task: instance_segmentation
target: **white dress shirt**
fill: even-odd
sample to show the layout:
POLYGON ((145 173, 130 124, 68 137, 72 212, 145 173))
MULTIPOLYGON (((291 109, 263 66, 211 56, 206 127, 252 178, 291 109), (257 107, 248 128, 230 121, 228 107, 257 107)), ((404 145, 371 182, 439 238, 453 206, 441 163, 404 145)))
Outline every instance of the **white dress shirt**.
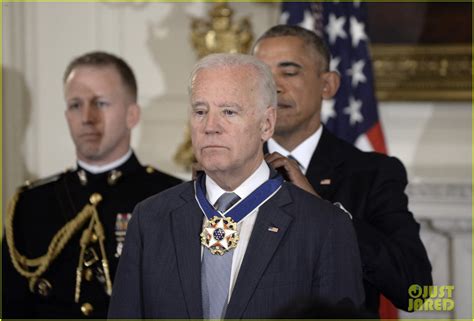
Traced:
POLYGON ((125 163, 131 156, 132 155, 132 151, 130 148, 127 153, 123 156, 116 160, 108 164, 98 166, 96 165, 92 165, 80 160, 77 160, 78 165, 89 172, 93 174, 98 174, 106 172, 118 167, 125 163))
POLYGON ((268 140, 267 146, 270 153, 277 152, 286 157, 291 154, 293 158, 297 160, 303 173, 306 174, 309 164, 319 142, 320 138, 322 134, 322 126, 320 126, 318 130, 302 142, 295 148, 291 151, 286 150, 285 148, 280 145, 272 138, 268 140))
MULTIPOLYGON (((286 157, 287 157, 291 154, 293 158, 297 160, 304 175, 306 175, 307 170, 312 157, 315 152, 320 140, 322 133, 322 126, 320 126, 318 130, 301 143, 295 148, 291 151, 286 150, 285 148, 280 145, 272 138, 268 141, 267 145, 269 153, 277 152, 286 157)), ((352 221, 352 216, 350 212, 344 207, 342 203, 337 201, 332 204, 338 207, 346 213, 352 221)))
MULTIPOLYGON (((251 193, 270 178, 270 169, 264 160, 262 163, 252 175, 248 178, 238 187, 232 191, 226 191, 219 186, 213 179, 206 175, 206 196, 210 204, 214 204, 220 196, 226 192, 235 192, 242 200, 251 194, 251 193)), ((239 233, 239 241, 233 255, 229 289, 229 294, 228 299, 229 301, 247 248, 247 247, 258 213, 258 207, 250 213, 242 220, 237 225, 237 229, 239 233)), ((205 215, 204 223, 203 227, 207 224, 208 220, 205 215)), ((203 250, 208 250, 201 246, 201 255, 203 250)))

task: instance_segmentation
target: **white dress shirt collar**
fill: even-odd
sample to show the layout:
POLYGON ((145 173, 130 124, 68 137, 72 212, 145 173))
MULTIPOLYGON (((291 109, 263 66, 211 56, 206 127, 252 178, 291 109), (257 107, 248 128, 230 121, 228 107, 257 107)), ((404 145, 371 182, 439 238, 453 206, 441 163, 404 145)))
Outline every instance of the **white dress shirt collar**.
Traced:
POLYGON ((116 168, 120 166, 126 162, 131 156, 132 155, 132 151, 130 148, 127 153, 123 156, 116 160, 108 164, 104 165, 96 166, 98 165, 92 165, 80 160, 77 160, 77 162, 80 167, 93 174, 98 174, 106 172, 116 168))
MULTIPOLYGON (((253 174, 248 177, 245 181, 232 192, 236 193, 241 199, 245 198, 266 181, 269 179, 270 174, 270 170, 266 162, 263 160, 261 164, 253 174)), ((214 204, 221 195, 229 191, 226 191, 219 186, 213 179, 206 175, 206 187, 207 197, 210 203, 210 204, 214 204)))
POLYGON ((277 152, 281 154, 286 157, 291 154, 298 162, 304 174, 306 174, 309 164, 314 153, 316 149, 322 134, 322 130, 323 126, 320 126, 318 130, 302 142, 295 148, 291 151, 287 150, 280 145, 272 138, 268 140, 267 146, 270 153, 277 152))

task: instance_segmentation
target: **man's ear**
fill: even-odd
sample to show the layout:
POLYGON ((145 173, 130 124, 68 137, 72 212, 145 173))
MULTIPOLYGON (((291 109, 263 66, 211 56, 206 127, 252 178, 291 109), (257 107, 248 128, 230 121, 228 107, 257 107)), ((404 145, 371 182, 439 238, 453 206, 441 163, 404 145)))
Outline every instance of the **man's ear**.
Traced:
POLYGON ((126 121, 128 130, 129 129, 131 129, 136 126, 140 119, 140 107, 138 106, 139 105, 135 103, 130 105, 127 108, 127 116, 126 121))
POLYGON ((277 113, 275 107, 270 106, 266 108, 261 125, 261 137, 264 142, 271 138, 273 135, 274 130, 276 122, 277 113))
POLYGON ((323 81, 323 86, 322 95, 323 99, 330 99, 334 97, 340 85, 340 77, 338 73, 333 71, 329 71, 331 72, 324 72, 321 76, 321 77, 323 81))

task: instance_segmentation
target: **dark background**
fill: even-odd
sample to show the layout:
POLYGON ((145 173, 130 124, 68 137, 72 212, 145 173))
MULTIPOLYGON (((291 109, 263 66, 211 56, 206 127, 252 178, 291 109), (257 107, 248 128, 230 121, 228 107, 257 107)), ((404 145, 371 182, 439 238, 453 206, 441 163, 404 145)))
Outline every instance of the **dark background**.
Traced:
POLYGON ((368 11, 368 29, 369 37, 372 43, 399 44, 440 44, 471 43, 472 35, 472 30, 471 3, 371 3, 367 3, 368 11))

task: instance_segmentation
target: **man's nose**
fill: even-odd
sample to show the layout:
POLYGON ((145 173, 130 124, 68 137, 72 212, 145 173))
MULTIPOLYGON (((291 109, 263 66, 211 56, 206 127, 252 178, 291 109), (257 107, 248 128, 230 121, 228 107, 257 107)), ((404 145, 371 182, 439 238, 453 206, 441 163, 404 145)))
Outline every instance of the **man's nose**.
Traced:
POLYGON ((86 104, 82 110, 82 122, 85 123, 93 123, 97 121, 98 113, 97 107, 93 105, 89 104, 87 106, 86 104))
POLYGON ((275 82, 277 94, 280 94, 284 92, 284 88, 282 83, 280 79, 275 74, 274 76, 275 82))
POLYGON ((208 134, 220 133, 221 131, 221 127, 219 114, 216 112, 208 112, 206 119, 205 128, 205 133, 208 134))

